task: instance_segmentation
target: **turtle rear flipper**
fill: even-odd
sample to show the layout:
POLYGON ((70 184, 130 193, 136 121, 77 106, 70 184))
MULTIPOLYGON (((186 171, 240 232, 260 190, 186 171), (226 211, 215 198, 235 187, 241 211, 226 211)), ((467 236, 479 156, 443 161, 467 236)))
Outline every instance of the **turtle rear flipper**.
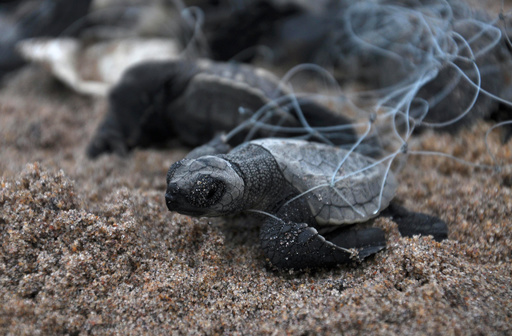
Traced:
POLYGON ((448 231, 447 224, 440 218, 422 213, 414 212, 410 211, 395 203, 391 203, 389 207, 381 214, 390 217, 398 224, 398 228, 402 236, 412 237, 414 235, 431 235, 436 241, 440 241, 446 239, 448 235, 448 231))
POLYGON ((271 218, 265 221, 260 232, 260 238, 262 249, 271 263, 279 269, 300 269, 324 267, 347 263, 354 261, 359 261, 385 248, 386 244, 383 231, 377 228, 372 228, 357 230, 350 228, 335 230, 337 234, 332 236, 332 240, 328 240, 314 228, 309 226, 305 223, 298 223, 271 218))

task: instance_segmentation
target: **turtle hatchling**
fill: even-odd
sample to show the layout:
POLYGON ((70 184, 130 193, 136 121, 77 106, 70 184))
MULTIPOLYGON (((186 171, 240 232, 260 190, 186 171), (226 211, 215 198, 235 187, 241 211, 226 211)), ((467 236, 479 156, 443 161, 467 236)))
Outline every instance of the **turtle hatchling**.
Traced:
MULTIPOLYGON (((269 109, 268 114, 261 117, 267 124, 294 127, 303 127, 303 120, 296 115, 296 107, 299 106, 304 118, 310 126, 330 126, 351 124, 349 120, 308 99, 287 97, 291 93, 279 84, 279 79, 271 73, 263 69, 244 64, 215 62, 207 60, 190 61, 180 59, 169 61, 157 61, 141 63, 131 68, 124 73, 120 81, 109 94, 109 111, 98 129, 87 150, 88 157, 94 158, 103 153, 113 152, 122 155, 134 148, 161 144, 174 139, 188 146, 195 147, 207 143, 222 132, 228 132, 249 119, 261 108, 279 98, 285 98, 280 106, 286 105, 286 98, 290 107, 286 112, 283 108, 269 109)), ((248 129, 231 138, 227 146, 222 147, 222 142, 213 140, 211 153, 226 153, 230 147, 242 143, 250 131, 254 138, 274 136, 286 137, 290 135, 266 131, 262 129, 256 132, 249 125, 248 129)), ((334 132, 332 142, 336 144, 354 143, 357 139, 351 127, 344 132, 334 132)))
POLYGON ((405 235, 433 235, 436 240, 447 238, 447 226, 441 219, 426 214, 410 212, 391 201, 396 193, 397 181, 387 166, 359 153, 347 151, 337 147, 303 140, 268 138, 244 143, 227 154, 208 155, 193 159, 186 158, 172 165, 167 174, 167 187, 165 198, 168 209, 185 215, 210 217, 236 214, 246 211, 252 212, 264 218, 260 233, 261 246, 268 260, 279 269, 300 269, 331 266, 365 258, 386 247, 384 232, 365 223, 380 215, 390 216, 398 225, 400 232, 405 235))

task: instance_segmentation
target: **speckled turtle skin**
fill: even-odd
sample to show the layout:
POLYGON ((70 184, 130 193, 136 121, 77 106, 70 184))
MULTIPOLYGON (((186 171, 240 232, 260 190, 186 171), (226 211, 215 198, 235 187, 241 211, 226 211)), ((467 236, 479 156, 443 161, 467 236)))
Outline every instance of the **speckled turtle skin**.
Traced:
MULTIPOLYGON (((249 118, 263 106, 279 97, 290 93, 279 84, 279 79, 269 72, 263 69, 244 64, 215 62, 207 60, 190 61, 184 60, 145 62, 127 70, 120 81, 109 94, 109 111, 96 132, 87 149, 88 157, 94 158, 104 153, 112 152, 123 156, 136 147, 145 147, 162 144, 175 139, 187 146, 194 147, 205 144, 219 134, 230 131, 249 118)), ((332 112, 308 99, 300 98, 298 102, 306 120, 312 126, 330 126, 351 123, 348 119, 332 112)), ((293 109, 287 112, 282 109, 275 109, 272 116, 266 119, 267 123, 284 126, 300 127, 301 123, 293 109)), ((228 145, 215 143, 213 152, 226 153, 231 146, 235 146, 243 142, 249 129, 230 139, 228 145)), ((356 142, 356 136, 352 128, 337 134, 333 142, 337 144, 356 142)), ((261 130, 254 134, 254 138, 273 136, 288 136, 261 130)))
POLYGON ((195 159, 186 158, 171 166, 167 175, 166 203, 169 210, 192 216, 223 216, 253 210, 266 212, 260 232, 261 246, 268 260, 279 269, 300 269, 331 266, 362 259, 385 248, 386 243, 383 231, 364 224, 350 225, 356 223, 367 222, 386 209, 386 215, 393 216, 402 232, 409 234, 433 234, 436 239, 446 238, 446 224, 438 218, 423 214, 409 212, 398 205, 389 206, 396 190, 396 180, 391 172, 386 173, 386 167, 363 155, 319 143, 288 139, 261 139, 242 144, 228 154, 203 156, 195 159), (345 161, 335 177, 342 177, 333 186, 329 183, 341 160, 345 161))

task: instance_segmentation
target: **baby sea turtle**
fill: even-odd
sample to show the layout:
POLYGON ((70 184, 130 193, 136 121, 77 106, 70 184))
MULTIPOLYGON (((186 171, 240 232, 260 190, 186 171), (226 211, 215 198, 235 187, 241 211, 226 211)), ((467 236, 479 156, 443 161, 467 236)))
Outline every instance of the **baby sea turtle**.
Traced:
POLYGON ((447 225, 438 218, 424 214, 410 212, 395 204, 390 203, 395 194, 397 183, 393 173, 387 170, 385 165, 363 155, 328 145, 300 140, 270 138, 252 141, 238 146, 228 154, 210 155, 194 159, 186 158, 172 165, 167 174, 166 204, 169 210, 188 215, 213 217, 235 214, 245 211, 267 213, 260 231, 260 241, 265 254, 272 264, 281 269, 297 269, 330 266, 355 260, 360 260, 386 247, 383 230, 362 224, 379 215, 393 216, 403 235, 432 234, 436 240, 447 237, 447 225))
MULTIPOLYGON (((189 146, 194 147, 205 144, 220 133, 229 131, 252 117, 260 108, 276 99, 287 95, 291 92, 280 86, 278 78, 264 69, 242 64, 216 62, 205 60, 191 61, 181 60, 148 62, 134 66, 125 73, 120 81, 109 94, 109 112, 89 145, 87 152, 92 159, 105 152, 112 152, 123 155, 135 147, 145 147, 176 139, 189 146)), ((349 124, 349 120, 309 100, 302 98, 297 101, 301 111, 310 126, 332 126, 349 124)), ((264 119, 267 124, 284 126, 299 127, 303 126, 295 109, 286 110, 275 108, 264 119)), ((357 140, 351 127, 344 132, 336 132, 335 144, 352 143, 357 140)), ((242 143, 249 130, 231 138, 229 144, 233 146, 242 143)), ((253 137, 267 137, 271 135, 284 137, 289 135, 260 130, 253 137)))

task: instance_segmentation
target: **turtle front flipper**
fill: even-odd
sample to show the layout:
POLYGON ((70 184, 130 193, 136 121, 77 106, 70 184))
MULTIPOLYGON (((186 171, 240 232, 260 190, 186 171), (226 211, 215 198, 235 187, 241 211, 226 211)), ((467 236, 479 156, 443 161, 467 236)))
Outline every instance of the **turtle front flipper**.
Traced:
POLYGON ((112 118, 107 118, 102 124, 88 145, 86 151, 87 156, 92 159, 94 159, 104 153, 114 153, 122 157, 126 156, 129 150, 124 137, 112 118))
POLYGON ((298 269, 325 267, 348 263, 352 261, 359 261, 385 248, 386 244, 384 232, 377 228, 370 228, 357 230, 352 227, 336 230, 336 234, 329 234, 329 241, 313 227, 309 226, 305 223, 300 223, 274 218, 265 220, 260 232, 260 240, 263 251, 271 263, 279 269, 298 269))
POLYGON ((392 202, 386 210, 380 214, 391 217, 393 221, 397 223, 399 231, 402 236, 412 237, 414 235, 422 235, 424 236, 431 235, 437 242, 447 238, 448 232, 447 224, 440 218, 422 213, 414 212, 410 211, 399 205, 393 202, 392 202))

